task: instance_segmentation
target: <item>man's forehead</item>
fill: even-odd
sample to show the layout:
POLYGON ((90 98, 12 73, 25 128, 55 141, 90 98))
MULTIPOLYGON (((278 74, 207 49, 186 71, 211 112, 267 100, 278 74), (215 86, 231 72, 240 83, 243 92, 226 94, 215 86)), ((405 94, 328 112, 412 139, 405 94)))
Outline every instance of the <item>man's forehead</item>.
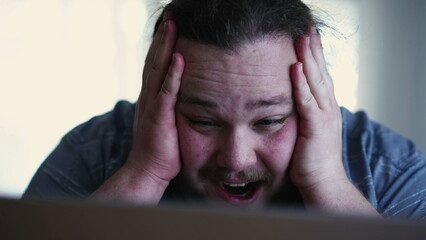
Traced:
POLYGON ((179 101, 183 103, 212 108, 218 105, 234 105, 238 100, 238 106, 251 109, 276 105, 292 105, 292 93, 290 79, 290 66, 297 61, 294 51, 294 47, 284 40, 280 41, 272 42, 268 40, 247 44, 239 49, 238 52, 225 51, 209 45, 201 44, 197 44, 190 40, 184 39, 179 40, 175 51, 182 53, 185 61, 185 69, 182 79, 179 101), (227 103, 227 99, 232 102, 227 103))
POLYGON ((267 65, 275 66, 287 64, 286 59, 295 59, 296 56, 293 41, 287 37, 283 37, 269 38, 267 37, 253 41, 243 43, 234 49, 223 49, 210 44, 206 44, 185 38, 179 36, 175 47, 175 51, 183 54, 185 59, 186 64, 208 63, 208 62, 220 59, 224 61, 240 58, 242 62, 256 63, 256 58, 262 58, 267 55, 271 61, 266 63, 263 60, 262 65, 267 65), (276 61, 277 59, 283 60, 285 61, 276 61))
POLYGON ((291 39, 284 38, 270 39, 263 39, 253 42, 247 43, 239 47, 237 51, 224 50, 214 46, 200 43, 183 38, 179 38, 175 48, 175 51, 183 55, 185 63, 185 68, 184 77, 185 79, 185 72, 197 76, 209 74, 209 78, 214 74, 219 74, 228 73, 236 75, 245 76, 254 80, 259 81, 269 80, 275 77, 288 82, 290 75, 290 66, 295 63, 297 59, 293 44, 291 39))

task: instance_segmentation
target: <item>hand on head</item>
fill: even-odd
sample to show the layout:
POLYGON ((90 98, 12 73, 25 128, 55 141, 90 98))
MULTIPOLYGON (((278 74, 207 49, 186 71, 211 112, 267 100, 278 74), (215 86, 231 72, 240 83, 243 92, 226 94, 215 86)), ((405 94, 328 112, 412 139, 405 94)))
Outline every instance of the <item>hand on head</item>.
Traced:
POLYGON ((175 106, 184 68, 184 60, 181 54, 173 53, 177 35, 177 28, 174 22, 166 16, 163 20, 154 38, 148 53, 143 73, 143 86, 135 108, 134 125, 134 137, 131 151, 124 165, 99 188, 90 197, 97 199, 156 205, 161 199, 169 183, 179 172, 181 168, 181 163, 175 117, 175 106))
POLYGON ((184 67, 184 61, 182 56, 178 53, 173 53, 177 35, 177 29, 175 24, 166 14, 154 38, 148 53, 143 73, 143 86, 136 107, 134 129, 134 141, 129 160, 126 164, 130 164, 134 168, 149 174, 158 181, 168 182, 174 178, 180 170, 180 162, 178 142, 174 110, 180 85, 180 82, 184 67))
POLYGON ((296 102, 297 109, 300 116, 299 134, 295 148, 292 161, 290 174, 293 181, 300 189, 308 189, 322 183, 333 181, 347 179, 343 166, 341 154, 342 154, 341 133, 342 125, 340 109, 335 98, 332 80, 327 71, 321 41, 321 36, 316 30, 315 26, 311 26, 308 34, 301 37, 295 45, 298 58, 298 62, 293 65, 291 71, 291 76, 293 87, 293 92, 296 102))

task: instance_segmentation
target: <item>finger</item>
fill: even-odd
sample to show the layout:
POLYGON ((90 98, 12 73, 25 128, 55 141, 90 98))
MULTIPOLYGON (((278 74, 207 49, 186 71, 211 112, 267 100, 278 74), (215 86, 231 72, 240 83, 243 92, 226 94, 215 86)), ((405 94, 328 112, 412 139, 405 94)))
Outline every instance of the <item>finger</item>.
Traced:
POLYGON ((163 36, 164 32, 164 21, 163 21, 155 34, 152 42, 148 51, 145 61, 145 63, 143 71, 143 89, 144 89, 146 82, 145 80, 148 73, 151 68, 155 54, 157 51, 160 41, 163 36))
POLYGON ((172 58, 172 62, 168 70, 167 74, 159 92, 157 96, 158 104, 158 108, 156 109, 158 112, 158 116, 162 118, 166 117, 167 118, 174 118, 174 111, 181 82, 182 75, 184 70, 184 60, 182 55, 178 53, 174 53, 172 58))
POLYGON ((311 25, 309 31, 311 39, 310 44, 311 51, 314 58, 317 63, 319 68, 321 72, 327 72, 326 66, 326 62, 323 53, 323 49, 320 35, 317 31, 314 25, 311 25))
POLYGON ((311 38, 309 35, 305 35, 298 40, 296 44, 296 50, 299 61, 303 64, 303 71, 312 94, 319 106, 321 108, 325 107, 329 100, 328 90, 320 70, 318 64, 313 56, 311 49, 311 38))
POLYGON ((143 70, 142 83, 142 88, 136 105, 135 112, 135 117, 134 121, 135 127, 138 122, 140 115, 144 113, 146 104, 147 96, 146 91, 147 93, 148 77, 149 73, 151 69, 155 54, 157 51, 161 41, 165 32, 164 22, 163 21, 156 33, 152 42, 146 58, 145 65, 143 70))
POLYGON ((323 78, 328 90, 332 97, 334 97, 334 88, 332 79, 329 74, 327 68, 327 66, 323 51, 323 47, 321 41, 321 36, 317 31, 314 25, 313 24, 310 28, 310 34, 311 38, 310 45, 311 51, 314 58, 318 65, 322 78, 323 78))
POLYGON ((147 91, 152 94, 157 94, 160 89, 163 82, 171 61, 171 58, 176 40, 177 36, 177 29, 175 24, 172 20, 168 20, 163 24, 164 31, 154 56, 152 60, 146 65, 149 69, 145 79, 147 91))
POLYGON ((303 65, 300 61, 291 66, 291 76, 293 92, 296 104, 297 109, 301 118, 306 119, 311 116, 319 110, 318 105, 311 91, 311 89, 308 83, 303 70, 303 65))
POLYGON ((164 31, 164 28, 162 27, 167 20, 171 19, 171 13, 169 12, 164 12, 160 23, 156 33, 155 32, 154 37, 150 47, 147 54, 145 61, 145 63, 152 62, 153 59, 155 55, 155 53, 157 49, 161 38, 164 31))

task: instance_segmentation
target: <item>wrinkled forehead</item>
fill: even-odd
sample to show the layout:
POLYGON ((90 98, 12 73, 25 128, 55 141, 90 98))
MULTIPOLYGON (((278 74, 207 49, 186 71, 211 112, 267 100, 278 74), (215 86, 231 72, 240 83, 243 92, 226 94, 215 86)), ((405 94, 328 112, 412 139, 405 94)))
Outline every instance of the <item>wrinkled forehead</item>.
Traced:
POLYGON ((200 97, 218 101, 228 101, 230 105, 234 104, 236 100, 243 102, 257 101, 262 98, 272 98, 278 96, 287 98, 291 98, 292 94, 290 76, 290 66, 297 61, 293 44, 291 39, 282 38, 278 39, 264 39, 254 42, 247 43, 232 51, 220 49, 216 47, 209 45, 198 43, 182 38, 178 40, 175 50, 183 55, 185 63, 185 69, 182 79, 180 94, 183 96, 191 96, 195 95, 199 99, 200 97))
POLYGON ((225 84, 234 84, 255 85, 262 84, 271 85, 282 84, 283 81, 290 83, 290 66, 295 63, 297 59, 292 39, 285 37, 278 38, 265 38, 243 44, 238 49, 232 50, 226 50, 210 45, 199 43, 183 38, 179 38, 175 47, 175 51, 180 53, 184 56, 185 66, 184 79, 197 80, 211 80, 225 84))
POLYGON ((263 66, 264 67, 271 66, 271 67, 290 64, 296 62, 296 55, 293 42, 291 38, 286 36, 280 37, 266 37, 252 41, 243 43, 234 49, 224 49, 215 46, 194 41, 183 37, 179 37, 175 47, 175 51, 183 54, 186 64, 208 63, 213 61, 230 62, 234 61, 239 64, 246 64, 263 66))

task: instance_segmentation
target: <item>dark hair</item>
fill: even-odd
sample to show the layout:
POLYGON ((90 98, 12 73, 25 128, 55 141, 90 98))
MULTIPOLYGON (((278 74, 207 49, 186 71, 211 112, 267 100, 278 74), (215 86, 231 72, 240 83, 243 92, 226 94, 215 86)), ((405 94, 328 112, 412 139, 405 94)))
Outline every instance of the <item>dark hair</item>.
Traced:
POLYGON ((169 4, 164 7, 163 12, 155 25, 155 33, 162 19, 163 14, 167 11, 171 13, 172 19, 176 22, 180 36, 199 42, 213 45, 221 48, 233 50, 243 43, 256 40, 265 36, 272 37, 277 37, 288 36, 294 41, 307 32, 311 24, 316 24, 310 8, 304 4, 301 0, 172 0, 169 4))

